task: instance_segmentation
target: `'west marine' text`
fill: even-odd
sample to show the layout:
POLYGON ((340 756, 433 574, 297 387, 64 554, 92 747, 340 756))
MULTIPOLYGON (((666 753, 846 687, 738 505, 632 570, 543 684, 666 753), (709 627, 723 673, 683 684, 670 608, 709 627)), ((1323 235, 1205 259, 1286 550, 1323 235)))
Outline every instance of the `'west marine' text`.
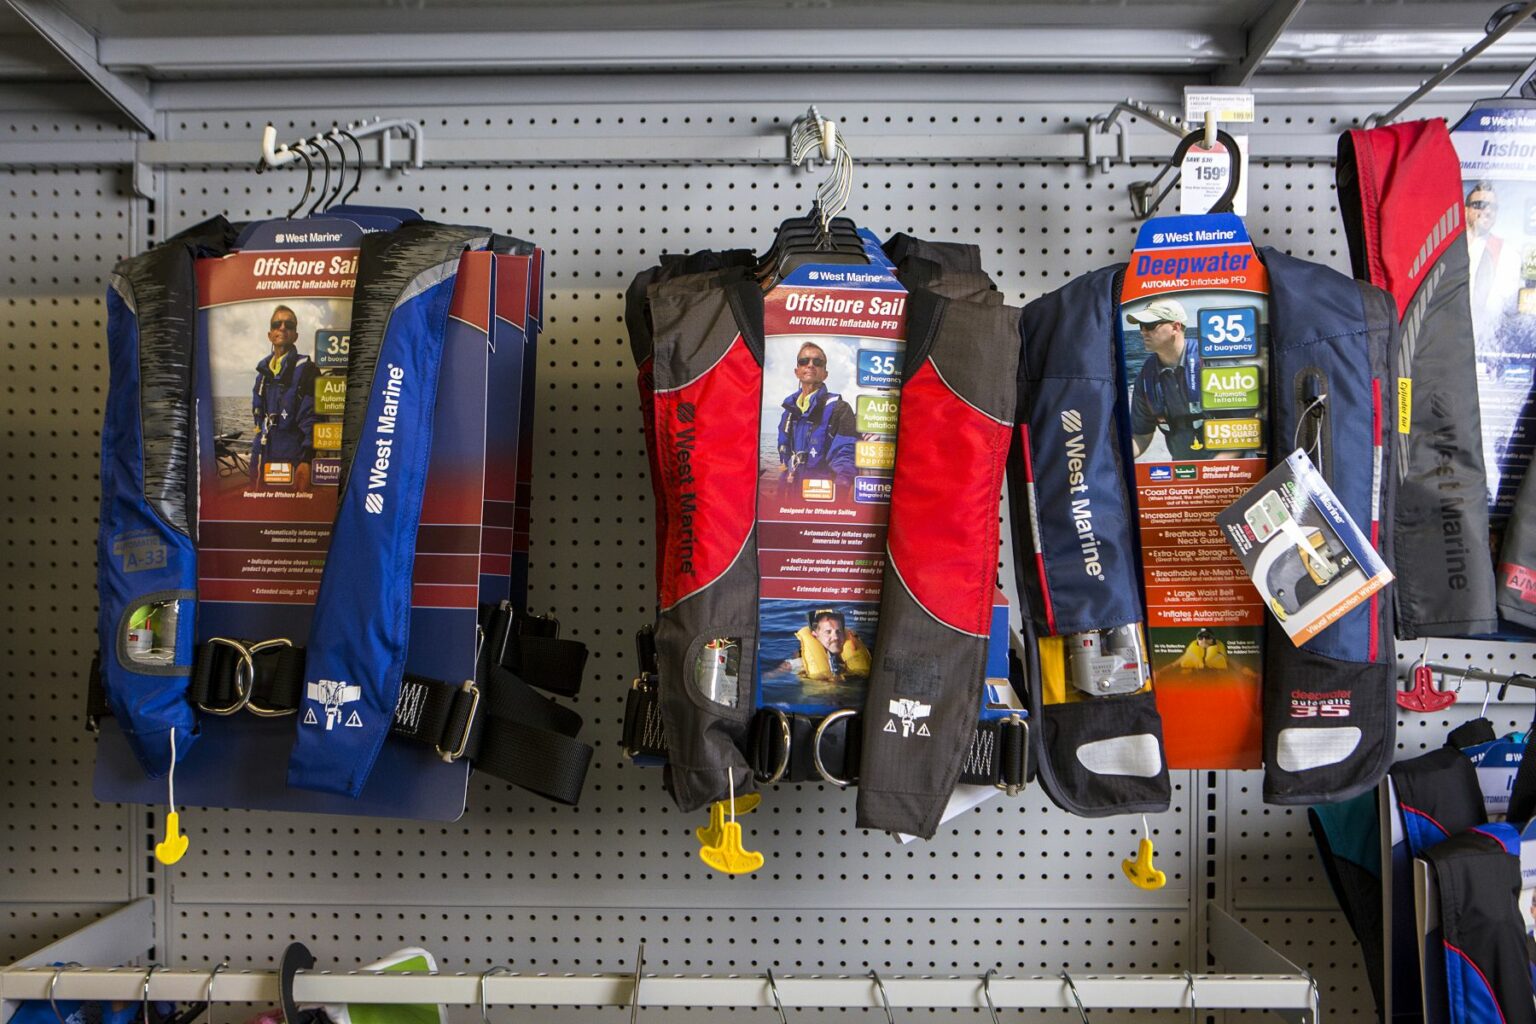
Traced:
POLYGON ((695 431, 691 425, 678 430, 675 437, 674 454, 676 465, 679 505, 678 530, 675 548, 679 561, 678 572, 689 575, 694 572, 693 559, 697 537, 694 521, 697 510, 697 494, 695 488, 695 474, 691 462, 695 441, 695 431))
POLYGON ((1078 426, 1079 432, 1067 437, 1065 444, 1067 463, 1069 494, 1082 496, 1071 499, 1072 518, 1087 575, 1103 579, 1104 572, 1100 556, 1100 543, 1094 530, 1093 515, 1085 474, 1086 448, 1085 436, 1081 431, 1081 417, 1077 410, 1069 410, 1061 413, 1061 421, 1066 427, 1078 426))
MULTIPOLYGON (((382 390, 383 402, 377 421, 377 431, 375 457, 369 472, 368 491, 380 491, 386 487, 392 456, 392 448, 403 385, 404 370, 393 364, 386 364, 387 378, 382 390)), ((368 511, 377 514, 383 510, 382 496, 371 496, 364 504, 368 511)))

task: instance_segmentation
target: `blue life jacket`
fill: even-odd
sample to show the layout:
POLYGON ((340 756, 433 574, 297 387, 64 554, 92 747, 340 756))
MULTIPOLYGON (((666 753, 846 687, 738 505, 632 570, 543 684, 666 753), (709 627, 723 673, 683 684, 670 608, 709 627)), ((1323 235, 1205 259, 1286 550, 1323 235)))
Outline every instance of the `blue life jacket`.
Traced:
POLYGON ((107 701, 147 776, 160 777, 170 769, 173 729, 178 759, 190 749, 195 735, 194 707, 186 700, 193 656, 197 567, 193 530, 197 491, 194 459, 193 376, 197 300, 194 264, 198 256, 226 254, 235 239, 234 227, 216 217, 116 266, 107 294, 107 334, 110 375, 101 440, 101 500, 98 548, 99 630, 101 677, 107 701), (130 652, 127 642, 130 626, 151 606, 160 610, 152 652, 130 652))
POLYGON ((273 374, 270 356, 263 357, 255 366, 256 376, 252 392, 252 413, 256 432, 252 446, 251 470, 254 477, 259 477, 260 464, 265 461, 306 462, 313 458, 313 440, 315 385, 319 373, 312 360, 295 349, 284 357, 278 371, 273 374))
POLYGON ((784 410, 778 429, 778 445, 781 462, 791 473, 792 478, 834 478, 850 484, 855 473, 855 438, 851 432, 835 433, 833 420, 841 414, 852 424, 852 410, 839 394, 830 392, 822 383, 813 395, 806 411, 802 413, 797 403, 799 396, 798 389, 786 397, 782 404, 784 410))

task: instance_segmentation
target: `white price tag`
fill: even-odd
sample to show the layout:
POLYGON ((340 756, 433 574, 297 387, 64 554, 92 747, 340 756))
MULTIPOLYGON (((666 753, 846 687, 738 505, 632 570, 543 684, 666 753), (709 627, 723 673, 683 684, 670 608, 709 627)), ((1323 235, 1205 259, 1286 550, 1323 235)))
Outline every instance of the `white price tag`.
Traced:
MULTIPOLYGON (((1209 211, 1226 189, 1228 174, 1229 156, 1219 141, 1213 150, 1204 150, 1197 144, 1190 149, 1180 169, 1180 214, 1202 214, 1209 211)), ((1233 202, 1233 212, 1240 216, 1246 216, 1248 174, 1247 135, 1233 136, 1239 147, 1241 179, 1240 186, 1233 202)))
POLYGON ((1251 90, 1235 89, 1216 89, 1193 87, 1185 87, 1184 119, 1191 130, 1203 125, 1205 112, 1215 110, 1218 121, 1223 124, 1242 123, 1252 123, 1255 119, 1255 99, 1251 90))

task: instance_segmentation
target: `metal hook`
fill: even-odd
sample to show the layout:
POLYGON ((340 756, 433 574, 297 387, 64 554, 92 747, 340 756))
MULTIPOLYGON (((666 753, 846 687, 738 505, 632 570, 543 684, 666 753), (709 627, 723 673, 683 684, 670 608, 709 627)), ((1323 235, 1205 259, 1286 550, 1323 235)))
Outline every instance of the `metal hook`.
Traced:
POLYGON ((210 1006, 210 1022, 211 1020, 211 1008, 214 1001, 214 987, 217 976, 230 967, 230 961, 226 958, 212 969, 206 984, 204 1002, 210 1006))
POLYGON ((487 999, 486 994, 486 982, 489 977, 499 974, 509 974, 513 973, 509 966, 497 965, 482 973, 479 980, 479 999, 482 1024, 489 1024, 487 999))
POLYGON ((881 999, 887 1020, 887 1024, 895 1024, 892 1009, 885 988, 881 979, 878 974, 874 969, 869 969, 869 975, 873 980, 876 986, 881 999))
POLYGON ((150 983, 153 973, 164 966, 157 962, 153 962, 149 965, 143 978, 141 995, 143 1024, 152 1024, 150 1013, 150 983))
POLYGON ((1187 984, 1187 989, 1192 1021, 1198 1019, 1197 1006, 1195 991, 1195 982, 1193 973, 1185 969, 1183 975, 1187 984))
POLYGON ((781 1024, 788 1024, 787 1017, 771 968, 766 968, 765 972, 768 985, 780 1023, 781 1024))
POLYGON ((60 975, 65 969, 78 968, 82 966, 78 961, 70 961, 55 966, 47 991, 47 998, 59 1024, 67 1024, 66 1020, 58 1009, 55 996, 55 988, 60 975))
POLYGON ((1063 969, 1059 975, 1065 982, 1067 986, 1081 1018, 1082 1024, 1090 1024, 1086 1009, 1073 980, 1067 970, 1063 969))
POLYGON ((630 1004, 630 1024, 637 1024, 640 991, 643 978, 644 956, 644 943, 642 939, 637 952, 636 965, 634 974, 633 987, 630 1004))
POLYGON ((982 981, 983 993, 992 1024, 1000 1024, 998 1013, 990 993, 990 978, 996 972, 996 967, 990 967, 983 976, 982 981))
POLYGON ((313 163, 303 149, 298 147, 289 150, 285 147, 285 151, 294 152, 303 160, 306 170, 306 179, 304 187, 304 191, 295 206, 287 212, 284 219, 293 219, 298 212, 302 209, 311 189, 314 169, 313 163))

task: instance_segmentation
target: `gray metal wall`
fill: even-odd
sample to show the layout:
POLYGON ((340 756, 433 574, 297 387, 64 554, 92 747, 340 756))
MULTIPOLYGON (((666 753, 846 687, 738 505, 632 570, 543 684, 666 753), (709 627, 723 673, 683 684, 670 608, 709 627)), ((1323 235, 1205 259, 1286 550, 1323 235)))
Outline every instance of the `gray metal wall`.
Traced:
MULTIPOLYGON (((352 90, 328 107, 300 99, 301 85, 273 86, 274 112, 228 90, 201 102, 191 85, 175 95, 161 138, 230 140, 242 162, 269 116, 285 139, 365 114, 422 117, 431 137, 505 140, 505 166, 438 167, 371 180, 372 198, 537 239, 548 249, 547 322, 540 356, 532 601, 593 650, 580 707, 599 751, 580 810, 553 807, 494 781, 472 780, 469 813, 453 825, 186 808, 193 852, 174 870, 149 863, 158 809, 96 805, 90 794, 92 741, 79 724, 84 672, 93 646, 98 423, 105 388, 102 279, 115 259, 214 212, 238 219, 281 214, 303 176, 224 169, 162 170, 153 203, 132 198, 125 169, 0 170, 4 365, 5 624, 10 672, 0 724, 5 855, 0 861, 0 963, 29 951, 116 901, 151 891, 159 898, 158 958, 165 963, 270 965, 290 938, 306 940, 324 964, 357 965, 405 944, 425 944, 448 970, 625 971, 644 938, 650 968, 664 972, 901 973, 1172 972, 1206 967, 1200 908, 1212 898, 1320 978, 1326 1010, 1368 1019, 1370 1002, 1357 952, 1318 872, 1303 812, 1262 806, 1256 773, 1177 773, 1174 808, 1152 819, 1167 888, 1147 894, 1120 878, 1118 863, 1136 849, 1138 819, 1078 820, 1050 807, 1038 789, 995 799, 944 827, 935 841, 904 846, 853 829, 852 796, 823 786, 779 787, 744 825, 769 862, 754 877, 718 877, 698 862, 692 828, 704 818, 673 810, 655 772, 629 767, 618 747, 635 628, 652 615, 650 493, 621 305, 628 279, 664 251, 765 244, 777 222, 806 207, 819 177, 768 164, 631 164, 625 150, 636 140, 758 137, 782 132, 812 98, 843 123, 852 148, 891 133, 922 141, 922 160, 858 165, 850 215, 883 236, 895 231, 980 244, 987 269, 1015 303, 1127 254, 1135 236, 1125 186, 1153 168, 1031 162, 1030 140, 1106 111, 1128 84, 1058 85, 1064 95, 1024 101, 1019 80, 981 75, 968 82, 811 76, 769 87, 728 78, 512 79, 497 102, 448 103, 441 85, 352 90), (603 162, 537 165, 544 140, 607 139, 603 162), (1018 151, 1010 162, 959 162, 944 153, 946 136, 1018 151)), ((1256 161, 1249 226, 1258 240, 1343 269, 1348 264, 1326 161, 1256 161)), ((56 95, 0 92, 0 137, 41 141, 122 134, 56 95)), ((1309 139, 1313 151, 1364 109, 1344 91, 1330 103, 1266 102, 1264 131, 1309 139)), ((1536 670, 1533 651, 1456 646, 1433 650, 1435 659, 1536 670)), ((1399 745, 1406 755, 1434 746, 1467 710, 1407 722, 1399 745)), ((1529 707, 1496 707, 1490 717, 1513 728, 1528 721, 1529 707)), ((538 1016, 619 1018, 613 1009, 537 1011, 538 1016)))

